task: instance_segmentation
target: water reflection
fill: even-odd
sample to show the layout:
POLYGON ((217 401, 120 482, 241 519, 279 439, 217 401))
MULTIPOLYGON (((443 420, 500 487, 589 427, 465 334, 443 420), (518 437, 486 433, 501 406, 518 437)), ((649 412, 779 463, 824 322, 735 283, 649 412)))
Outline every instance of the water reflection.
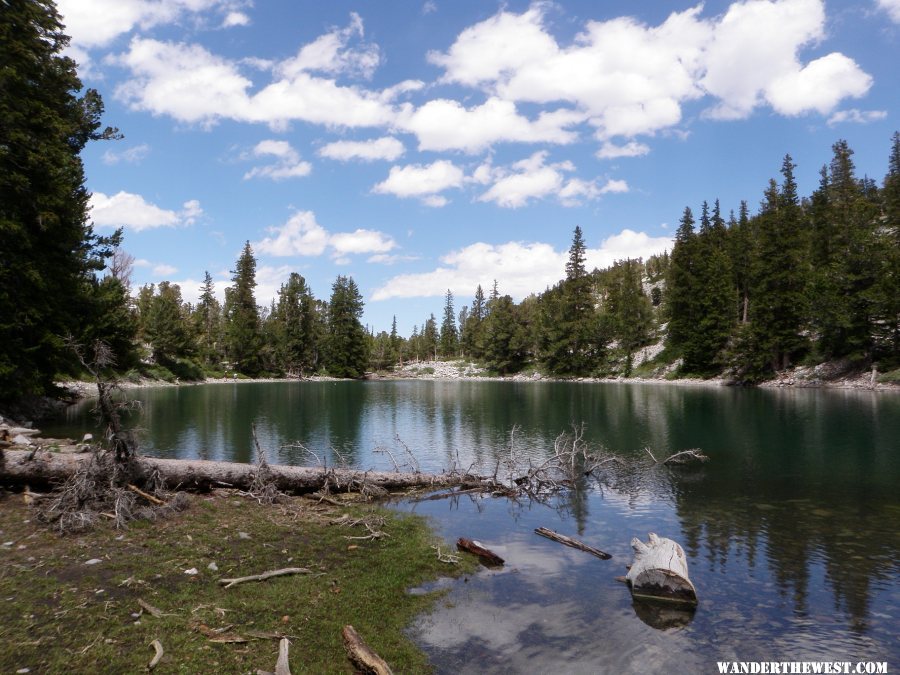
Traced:
MULTIPOLYGON (((479 539, 509 561, 505 571, 478 575, 452 592, 449 606, 422 621, 415 633, 443 672, 567 671, 710 670, 715 659, 770 660, 774 658, 900 661, 896 628, 900 613, 900 496, 900 396, 868 392, 748 390, 614 384, 415 382, 233 384, 140 391, 147 449, 153 455, 253 461, 252 422, 272 461, 301 464, 314 461, 290 442, 300 440, 331 464, 341 455, 362 468, 392 468, 390 459, 374 449, 387 446, 401 462, 404 452, 396 436, 414 452, 421 469, 433 471, 458 464, 489 473, 507 455, 510 429, 517 424, 516 448, 524 457, 546 458, 558 433, 584 421, 587 441, 621 457, 628 467, 612 470, 553 501, 552 508, 526 502, 469 498, 404 506, 432 517, 450 541, 460 536, 479 539), (631 559, 629 539, 651 531, 676 539, 684 546, 701 604, 695 616, 677 631, 656 629, 673 624, 660 611, 634 607, 626 587, 614 581, 631 559), (615 555, 612 561, 600 561, 532 535, 540 525, 577 537, 615 555), (684 448, 701 447, 712 461, 694 470, 653 466, 643 447, 660 457, 684 448)), ((87 404, 71 410, 67 422, 44 431, 77 438, 92 425, 87 404)))

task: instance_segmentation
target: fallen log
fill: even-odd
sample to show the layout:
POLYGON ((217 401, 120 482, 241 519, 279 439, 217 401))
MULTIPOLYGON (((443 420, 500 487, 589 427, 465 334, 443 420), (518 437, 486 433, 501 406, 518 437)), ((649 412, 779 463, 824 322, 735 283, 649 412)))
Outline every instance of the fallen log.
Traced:
POLYGON ((302 568, 293 567, 269 571, 263 573, 235 578, 225 578, 219 579, 218 583, 227 589, 239 584, 251 581, 262 581, 273 577, 297 574, 306 574, 311 571, 306 568, 302 568))
POLYGON ((585 544, 578 540, 556 532, 543 527, 535 528, 535 533, 542 536, 562 544, 594 555, 601 559, 607 560, 611 558, 611 554, 605 552, 585 544))
MULTIPOLYGON (((333 491, 358 491, 363 486, 373 486, 389 490, 399 490, 417 487, 448 487, 460 484, 463 480, 461 476, 450 474, 431 474, 408 472, 361 471, 350 469, 268 465, 269 477, 276 488, 284 493, 305 494, 324 489, 326 485, 333 491)), ((259 468, 254 464, 218 461, 138 457, 136 461, 139 475, 135 476, 134 483, 142 484, 144 478, 156 471, 169 489, 197 490, 204 491, 223 485, 243 490, 249 490, 259 468)), ((33 487, 49 487, 63 482, 89 461, 94 454, 66 454, 43 451, 34 453, 27 451, 6 449, 4 453, 4 461, 0 463, 0 484, 29 485, 33 487)))
POLYGON ((362 639, 352 625, 345 625, 342 630, 342 635, 345 647, 351 660, 362 672, 377 675, 393 675, 391 670, 387 663, 372 650, 362 639))
POLYGON ((644 600, 663 601, 689 605, 697 605, 698 601, 695 588, 689 578, 688 574, 686 556, 681 546, 671 539, 658 537, 655 533, 649 533, 647 544, 634 537, 631 543, 634 551, 634 561, 625 577, 634 598, 644 600))
POLYGON ((488 549, 484 547, 478 542, 464 538, 459 538, 457 542, 457 546, 460 550, 464 550, 477 556, 486 564, 500 566, 504 564, 504 559, 488 549))

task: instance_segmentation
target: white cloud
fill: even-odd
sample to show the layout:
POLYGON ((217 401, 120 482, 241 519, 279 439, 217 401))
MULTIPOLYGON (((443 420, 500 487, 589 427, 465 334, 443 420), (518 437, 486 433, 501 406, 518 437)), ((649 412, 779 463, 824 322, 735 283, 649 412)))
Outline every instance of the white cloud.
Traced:
POLYGON ((95 191, 89 201, 91 219, 97 227, 125 227, 131 230, 138 231, 160 227, 172 227, 180 225, 191 225, 203 213, 198 200, 191 200, 184 203, 182 210, 178 212, 161 208, 145 200, 141 195, 121 191, 111 196, 95 191))
POLYGON ((371 77, 380 62, 380 54, 377 45, 370 43, 364 43, 354 47, 348 47, 353 38, 364 38, 364 28, 362 18, 353 11, 350 16, 350 24, 344 28, 335 28, 310 43, 303 46, 295 57, 286 60, 279 65, 277 70, 282 77, 289 79, 294 77, 301 72, 323 72, 331 74, 346 74, 360 76, 367 79, 371 77))
MULTIPOLYGON (((564 277, 568 251, 556 251, 550 244, 542 243, 510 242, 496 245, 479 242, 443 256, 440 260, 442 265, 431 272, 397 275, 373 292, 372 301, 394 298, 425 297, 440 297, 449 289, 457 295, 469 295, 478 284, 487 289, 495 279, 499 280, 501 294, 509 294, 517 300, 554 284, 564 277)), ((651 237, 647 234, 627 229, 604 240, 599 248, 586 250, 586 261, 589 267, 607 267, 615 261, 626 258, 647 257, 671 247, 672 239, 668 237, 651 237)))
POLYGON ((572 110, 563 109, 542 112, 533 120, 521 115, 512 101, 492 97, 480 105, 468 108, 456 101, 447 99, 435 99, 414 110, 406 108, 399 114, 395 123, 396 127, 417 135, 420 150, 444 151, 449 150, 460 150, 470 153, 477 153, 498 142, 509 142, 566 144, 574 142, 578 135, 568 128, 585 120, 585 115, 572 110))
POLYGON ((152 272, 154 276, 159 277, 164 277, 169 276, 177 272, 179 270, 175 267, 167 264, 160 264, 155 266, 154 265, 152 272))
POLYGON ((421 10, 423 15, 427 15, 436 12, 438 9, 438 7, 434 0, 427 0, 423 5, 421 10))
POLYGON ((625 180, 617 180, 611 179, 598 191, 602 194, 613 193, 625 193, 629 192, 629 186, 625 180))
POLYGON ((228 5, 222 0, 159 0, 152 2, 145 0, 57 0, 57 6, 68 34, 76 45, 89 48, 106 46, 118 37, 137 28, 147 29, 158 25, 175 22, 187 14, 199 15, 228 5))
POLYGON ((900 24, 900 0, 876 0, 878 7, 887 12, 893 22, 900 24))
POLYGON ((232 11, 227 14, 223 20, 222 25, 223 28, 246 26, 250 25, 251 21, 249 16, 242 12, 232 11))
MULTIPOLYGON (((702 5, 671 14, 664 22, 654 27, 626 17, 588 22, 569 45, 561 44, 548 32, 545 14, 550 4, 537 2, 520 15, 503 9, 491 18, 464 29, 446 52, 430 52, 428 60, 444 69, 443 80, 479 89, 507 103, 567 103, 591 121, 600 140, 654 134, 680 124, 684 103, 711 96, 715 99, 707 116, 728 119, 746 118, 758 105, 769 104, 780 114, 794 115, 812 111, 828 114, 842 99, 864 95, 872 81, 850 58, 837 53, 803 64, 798 57, 800 50, 825 38, 825 14, 823 0, 743 0, 733 3, 721 17, 701 18, 702 5)), ((646 155, 644 144, 604 145, 598 155, 603 158, 646 155)), ((503 138, 489 130, 483 136, 503 138)))
POLYGON ((210 126, 223 119, 254 123, 265 123, 280 129, 295 120, 328 126, 362 127, 389 125, 396 115, 394 108, 377 93, 353 86, 341 86, 334 80, 315 76, 304 70, 298 70, 290 76, 280 75, 251 95, 254 83, 240 71, 240 63, 215 55, 201 46, 137 38, 131 41, 127 52, 114 60, 131 71, 131 79, 115 89, 115 96, 132 109, 167 115, 179 121, 210 126))
POLYGON ((123 150, 119 152, 111 149, 104 152, 101 158, 104 164, 110 165, 114 165, 122 162, 132 164, 138 164, 146 157, 151 147, 147 144, 141 144, 123 150))
POLYGON ((319 151, 319 156, 341 161, 346 161, 357 159, 368 162, 378 160, 394 161, 403 155, 405 151, 403 143, 394 137, 383 137, 366 141, 336 141, 323 146, 319 151))
POLYGON ((363 229, 358 229, 353 232, 347 233, 336 233, 329 238, 329 245, 333 248, 336 255, 367 253, 384 254, 396 248, 397 244, 390 236, 378 231, 363 229))
POLYGON ((366 262, 370 263, 390 265, 400 262, 406 262, 418 260, 418 256, 394 254, 379 253, 369 257, 366 262))
POLYGON ((548 152, 540 150, 528 158, 512 164, 510 168, 493 168, 485 164, 478 167, 473 175, 473 181, 479 183, 493 181, 491 187, 478 197, 478 201, 495 203, 504 208, 518 208, 524 206, 532 199, 541 199, 555 195, 564 206, 575 206, 586 200, 593 200, 605 192, 620 191, 624 181, 611 181, 603 188, 598 188, 596 182, 574 178, 566 179, 565 173, 574 171, 575 167, 569 162, 545 164, 548 152))
POLYGON ((316 221, 315 214, 311 211, 300 211, 294 214, 282 227, 271 227, 266 230, 273 235, 253 244, 253 248, 260 253, 279 257, 288 256, 319 256, 325 251, 329 238, 328 232, 316 221))
POLYGON ((732 4, 715 29, 714 38, 706 51, 706 72, 701 83, 707 91, 721 100, 707 113, 712 117, 722 119, 739 119, 747 117, 759 104, 768 103, 780 114, 795 115, 815 110, 825 115, 846 97, 859 97, 869 89, 872 80, 850 58, 838 53, 829 54, 804 66, 797 56, 801 48, 819 42, 825 38, 825 9, 822 0, 747 0, 732 4))
POLYGON ((825 115, 831 111, 846 97, 860 98, 869 90, 873 81, 854 61, 839 53, 833 53, 811 62, 799 71, 791 72, 772 82, 767 91, 767 98, 775 110, 785 115, 799 115, 813 110, 825 115))
POLYGON ((867 124, 873 122, 882 120, 887 118, 887 112, 883 110, 871 110, 865 111, 853 108, 846 110, 838 111, 831 115, 827 121, 828 126, 833 126, 843 123, 848 123, 867 124))
POLYGON ((320 256, 329 248, 333 257, 337 260, 353 254, 386 254, 398 246, 390 235, 378 231, 360 228, 352 232, 330 233, 316 221, 315 213, 308 211, 296 212, 283 226, 267 228, 271 236, 253 244, 253 248, 260 253, 277 257, 298 256, 320 256))
POLYGON ((287 141, 273 140, 265 140, 258 143, 252 150, 252 157, 273 157, 277 159, 277 163, 253 168, 244 175, 244 180, 258 177, 270 178, 277 181, 291 178, 308 176, 312 169, 312 165, 308 162, 300 160, 300 156, 287 141))
POLYGON ((429 165, 417 165, 395 166, 391 168, 388 178, 373 187, 373 192, 383 194, 392 194, 401 198, 408 198, 413 197, 422 199, 426 205, 437 207, 447 204, 446 198, 437 194, 448 189, 462 187, 464 180, 464 172, 449 160, 439 160, 429 165))
POLYGON ((596 154, 599 159, 614 159, 624 157, 638 157, 646 155, 650 152, 650 148, 646 144, 635 141, 630 141, 623 145, 619 146, 606 140, 596 154))

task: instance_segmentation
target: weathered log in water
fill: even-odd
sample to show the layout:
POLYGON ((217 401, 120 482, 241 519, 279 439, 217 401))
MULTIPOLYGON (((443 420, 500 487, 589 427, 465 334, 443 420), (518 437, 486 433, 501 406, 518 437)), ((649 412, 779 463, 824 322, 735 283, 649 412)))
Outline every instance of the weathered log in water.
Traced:
POLYGON ((695 606, 698 602, 695 588, 689 578, 685 553, 680 545, 671 539, 658 537, 655 533, 649 533, 647 544, 634 537, 631 543, 634 551, 634 561, 626 577, 633 596, 639 599, 669 601, 695 606))
MULTIPOLYGON (((336 491, 358 491, 364 486, 393 490, 429 487, 447 487, 472 482, 473 478, 452 474, 429 474, 425 473, 364 471, 338 468, 324 468, 268 465, 268 478, 282 492, 296 494, 315 492, 326 487, 336 491)), ((220 461, 171 459, 140 457, 137 460, 139 472, 148 477, 157 471, 168 489, 201 490, 224 486, 244 490, 250 489, 258 470, 257 465, 220 461)), ((4 461, 0 462, 0 484, 28 485, 34 487, 50 486, 62 483, 90 461, 91 453, 65 454, 42 451, 34 453, 28 451, 4 450, 4 461)), ((141 475, 135 481, 141 483, 141 475)))

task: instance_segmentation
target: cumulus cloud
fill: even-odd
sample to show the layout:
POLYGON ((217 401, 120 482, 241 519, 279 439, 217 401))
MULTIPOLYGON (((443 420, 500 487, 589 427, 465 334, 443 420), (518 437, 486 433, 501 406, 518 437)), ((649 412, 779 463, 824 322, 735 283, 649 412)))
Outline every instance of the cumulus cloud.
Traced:
POLYGON ((363 21, 359 14, 352 12, 349 25, 344 28, 335 28, 300 49, 296 56, 281 63, 277 69, 281 76, 289 79, 301 72, 317 71, 332 74, 346 74, 359 76, 367 79, 371 77, 381 60, 378 46, 372 43, 350 44, 356 38, 362 39, 364 35, 363 21))
POLYGON ((249 16, 243 12, 231 11, 224 17, 221 27, 226 28, 250 25, 251 21, 249 16))
POLYGON ((100 159, 104 164, 111 165, 115 165, 121 163, 138 164, 146 157, 150 150, 149 144, 142 144, 124 149, 118 152, 112 149, 106 150, 100 159))
POLYGON ((440 207, 448 202, 440 193, 448 189, 461 187, 464 182, 464 171, 448 160, 440 160, 428 165, 419 165, 393 166, 387 179, 373 187, 372 191, 381 194, 392 194, 401 198, 420 198, 427 206, 440 207))
MULTIPOLYGON (((449 289, 457 295, 469 294, 478 284, 487 289, 494 279, 502 280, 500 291, 518 300, 534 292, 540 292, 564 278, 568 251, 558 251, 546 243, 510 242, 496 245, 479 242, 442 256, 440 266, 429 272, 394 276, 373 292, 372 301, 394 298, 427 297, 440 297, 449 289)), ((586 261, 589 267, 604 267, 624 258, 647 257, 671 247, 672 239, 668 237, 651 237, 647 234, 627 229, 604 240, 599 248, 586 250, 586 261)))
POLYGON ((887 118, 887 112, 883 110, 871 110, 865 111, 853 108, 846 110, 838 111, 831 115, 827 121, 828 126, 834 126, 838 124, 845 123, 867 124, 873 122, 882 120, 887 118))
POLYGON ((341 260, 352 254, 385 254, 396 248, 397 244, 390 236, 378 231, 360 228, 352 232, 330 233, 317 222, 315 214, 311 211, 301 211, 292 215, 283 226, 268 228, 269 236, 253 244, 253 248, 260 253, 277 257, 300 256, 318 256, 330 249, 333 259, 341 260))
MULTIPOLYGON (((600 140, 653 134, 680 124, 684 103, 711 96, 715 99, 707 116, 725 119, 746 118, 758 105, 769 104, 780 114, 795 115, 814 111, 826 114, 845 98, 862 96, 871 85, 871 79, 851 58, 835 53, 805 64, 799 58, 800 50, 825 38, 825 12, 822 0, 745 0, 733 3, 721 17, 702 18, 703 5, 672 14, 656 27, 626 17, 588 22, 570 44, 561 44, 548 32, 545 14, 550 4, 537 2, 520 14, 505 10, 462 31, 446 52, 430 52, 428 60, 444 69, 443 80, 475 88, 506 102, 566 103, 590 119, 600 140)), ((644 146, 603 144, 600 158, 646 154, 644 146)))
POLYGON ((625 157, 638 157, 643 156, 649 153, 650 149, 648 145, 635 141, 630 141, 623 145, 617 145, 611 142, 605 141, 595 155, 600 159, 613 159, 625 157))
POLYGON ((329 236, 327 231, 317 223, 315 215, 312 211, 298 211, 285 224, 279 227, 271 227, 266 230, 272 235, 252 244, 253 248, 260 253, 279 257, 290 256, 317 256, 322 254, 327 247, 329 236))
MULTIPOLYGON (((224 119, 253 123, 265 123, 279 130, 294 120, 329 126, 361 127, 389 125, 397 115, 393 107, 381 94, 355 86, 340 85, 333 79, 312 74, 311 70, 327 70, 324 57, 304 57, 298 65, 295 58, 273 66, 275 75, 269 84, 252 82, 241 70, 242 65, 250 65, 246 59, 239 62, 216 55, 199 45, 168 42, 145 38, 133 38, 127 51, 113 60, 131 71, 131 79, 116 88, 115 95, 132 109, 167 115, 179 121, 210 126, 224 119)), ((339 62, 333 65, 337 73, 348 67, 339 62)))
POLYGON ((256 167, 245 173, 244 180, 259 177, 271 178, 276 181, 309 175, 313 166, 308 162, 301 160, 299 155, 287 141, 273 140, 264 140, 257 144, 250 153, 254 157, 274 157, 277 161, 273 164, 256 167))
POLYGON ((887 13, 893 22, 900 24, 900 0, 876 0, 878 7, 887 13))
POLYGON ((164 209, 145 200, 141 195, 121 191, 111 197, 101 192, 93 192, 89 201, 91 221, 98 227, 123 227, 135 231, 139 231, 161 227, 173 227, 181 225, 191 225, 203 212, 198 200, 191 200, 184 203, 181 211, 164 209))
POLYGON ((404 108, 395 121, 396 128, 415 134, 419 142, 418 149, 435 151, 460 150, 470 153, 477 153, 498 142, 510 142, 568 144, 577 140, 577 133, 569 128, 585 120, 585 116, 577 111, 562 109, 541 112, 535 119, 530 119, 518 112, 514 102, 492 97, 482 104, 467 108, 458 102, 450 99, 434 99, 415 109, 404 108))
POLYGON ((574 171, 575 167, 569 162, 546 164, 547 151, 538 151, 528 158, 514 163, 508 168, 493 168, 486 164, 481 165, 473 174, 473 181, 478 183, 493 182, 488 190, 478 197, 478 201, 495 203, 504 208, 518 208, 526 205, 532 200, 537 200, 555 195, 564 206, 572 206, 595 199, 606 192, 620 192, 627 191, 627 185, 622 181, 610 181, 603 187, 598 187, 596 181, 587 181, 577 178, 566 178, 565 174, 574 171))
POLYGON ((403 155, 405 151, 403 143, 394 137, 383 137, 366 141, 336 141, 323 146, 319 151, 319 156, 341 161, 347 161, 355 159, 367 162, 378 160, 394 161, 403 155))

